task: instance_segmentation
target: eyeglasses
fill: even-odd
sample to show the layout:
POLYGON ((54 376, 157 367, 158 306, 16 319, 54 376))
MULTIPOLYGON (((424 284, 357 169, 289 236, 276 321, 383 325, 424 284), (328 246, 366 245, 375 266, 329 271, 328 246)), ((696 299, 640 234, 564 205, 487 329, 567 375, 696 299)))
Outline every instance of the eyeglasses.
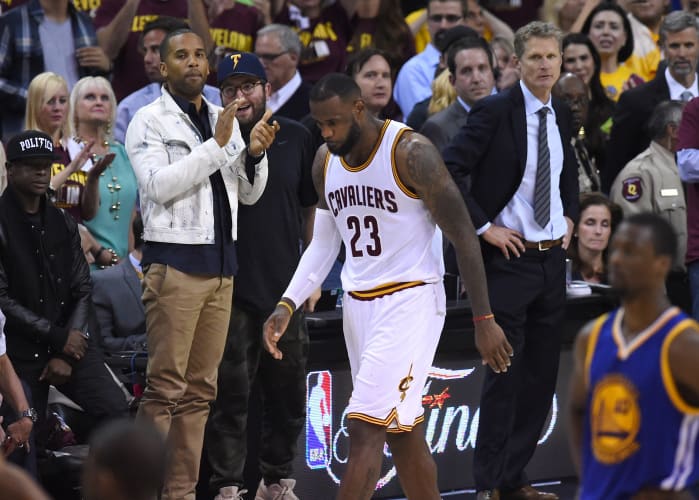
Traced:
POLYGON ((428 17, 429 21, 436 23, 440 23, 446 21, 449 23, 456 23, 462 19, 462 16, 451 14, 442 15, 438 14, 433 14, 428 17))
POLYGON ((255 54, 259 59, 264 60, 270 62, 285 54, 289 52, 290 51, 286 50, 275 54, 263 54, 257 53, 255 54))
POLYGON ((252 94, 254 90, 257 85, 261 85, 264 83, 262 81, 258 81, 250 84, 250 82, 242 84, 238 86, 227 86, 222 89, 222 93, 225 97, 230 98, 235 98, 239 89, 243 95, 247 96, 252 94))

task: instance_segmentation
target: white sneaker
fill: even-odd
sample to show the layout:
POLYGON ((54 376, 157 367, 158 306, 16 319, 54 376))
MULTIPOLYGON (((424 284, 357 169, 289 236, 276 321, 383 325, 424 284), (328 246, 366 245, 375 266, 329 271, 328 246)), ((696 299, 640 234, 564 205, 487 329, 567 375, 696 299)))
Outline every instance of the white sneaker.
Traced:
POLYGON ((255 500, 301 500, 294 494, 293 489, 297 480, 291 479, 281 479, 278 485, 275 483, 268 486, 264 485, 264 478, 260 482, 258 489, 255 496, 255 500))
POLYGON ((213 500, 244 500, 243 495, 248 491, 235 486, 228 486, 219 489, 219 494, 213 500))

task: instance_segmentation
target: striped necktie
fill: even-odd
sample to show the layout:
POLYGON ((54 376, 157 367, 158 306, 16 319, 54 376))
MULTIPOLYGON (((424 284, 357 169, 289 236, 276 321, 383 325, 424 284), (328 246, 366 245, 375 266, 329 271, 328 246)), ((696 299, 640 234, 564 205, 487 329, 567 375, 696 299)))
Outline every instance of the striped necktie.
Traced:
POLYGON ((536 112, 539 116, 538 145, 538 156, 534 197, 534 210, 535 220, 540 227, 545 228, 550 219, 550 186, 551 182, 550 175, 550 154, 548 145, 547 130, 547 124, 546 126, 548 107, 543 107, 536 112))

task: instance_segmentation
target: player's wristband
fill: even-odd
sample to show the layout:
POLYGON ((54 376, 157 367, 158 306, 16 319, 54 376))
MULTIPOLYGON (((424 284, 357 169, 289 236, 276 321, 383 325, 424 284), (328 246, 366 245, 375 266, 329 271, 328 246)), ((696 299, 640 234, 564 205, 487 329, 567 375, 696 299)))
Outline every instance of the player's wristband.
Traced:
POLYGON ((279 301, 277 304, 277 306, 282 306, 287 308, 291 316, 292 315, 293 315, 295 311, 293 309, 287 302, 283 301, 279 301))
POLYGON ((474 317, 473 318, 473 323, 475 324, 479 322, 494 318, 494 314, 491 313, 483 315, 474 317))

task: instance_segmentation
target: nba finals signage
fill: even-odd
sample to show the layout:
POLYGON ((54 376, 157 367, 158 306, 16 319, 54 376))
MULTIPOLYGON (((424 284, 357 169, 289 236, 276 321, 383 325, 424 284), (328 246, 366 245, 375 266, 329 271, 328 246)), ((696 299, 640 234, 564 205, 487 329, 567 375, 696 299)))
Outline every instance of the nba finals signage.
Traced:
MULTIPOLYGON (((476 359, 467 362, 439 361, 439 367, 434 366, 423 389, 422 403, 424 408, 426 441, 437 463, 440 491, 458 490, 472 486, 472 460, 479 420, 479 395, 485 368, 476 359)), ((307 404, 306 427, 302 445, 304 453, 294 464, 294 476, 298 479, 297 490, 301 493, 307 488, 314 498, 333 498, 347 463, 349 444, 348 424, 346 408, 351 392, 351 375, 347 369, 311 371, 307 376, 307 404)), ((560 412, 562 403, 559 397, 554 396, 551 411, 539 441, 539 446, 528 472, 531 479, 551 479, 573 475, 573 469, 568 456, 565 426, 560 412)), ((396 496, 401 493, 389 448, 385 445, 382 473, 377 485, 376 498, 396 496)), ((561 361, 561 371, 570 372, 570 353, 565 353, 561 361)), ((565 395, 566 388, 559 377, 558 396, 565 395)))

